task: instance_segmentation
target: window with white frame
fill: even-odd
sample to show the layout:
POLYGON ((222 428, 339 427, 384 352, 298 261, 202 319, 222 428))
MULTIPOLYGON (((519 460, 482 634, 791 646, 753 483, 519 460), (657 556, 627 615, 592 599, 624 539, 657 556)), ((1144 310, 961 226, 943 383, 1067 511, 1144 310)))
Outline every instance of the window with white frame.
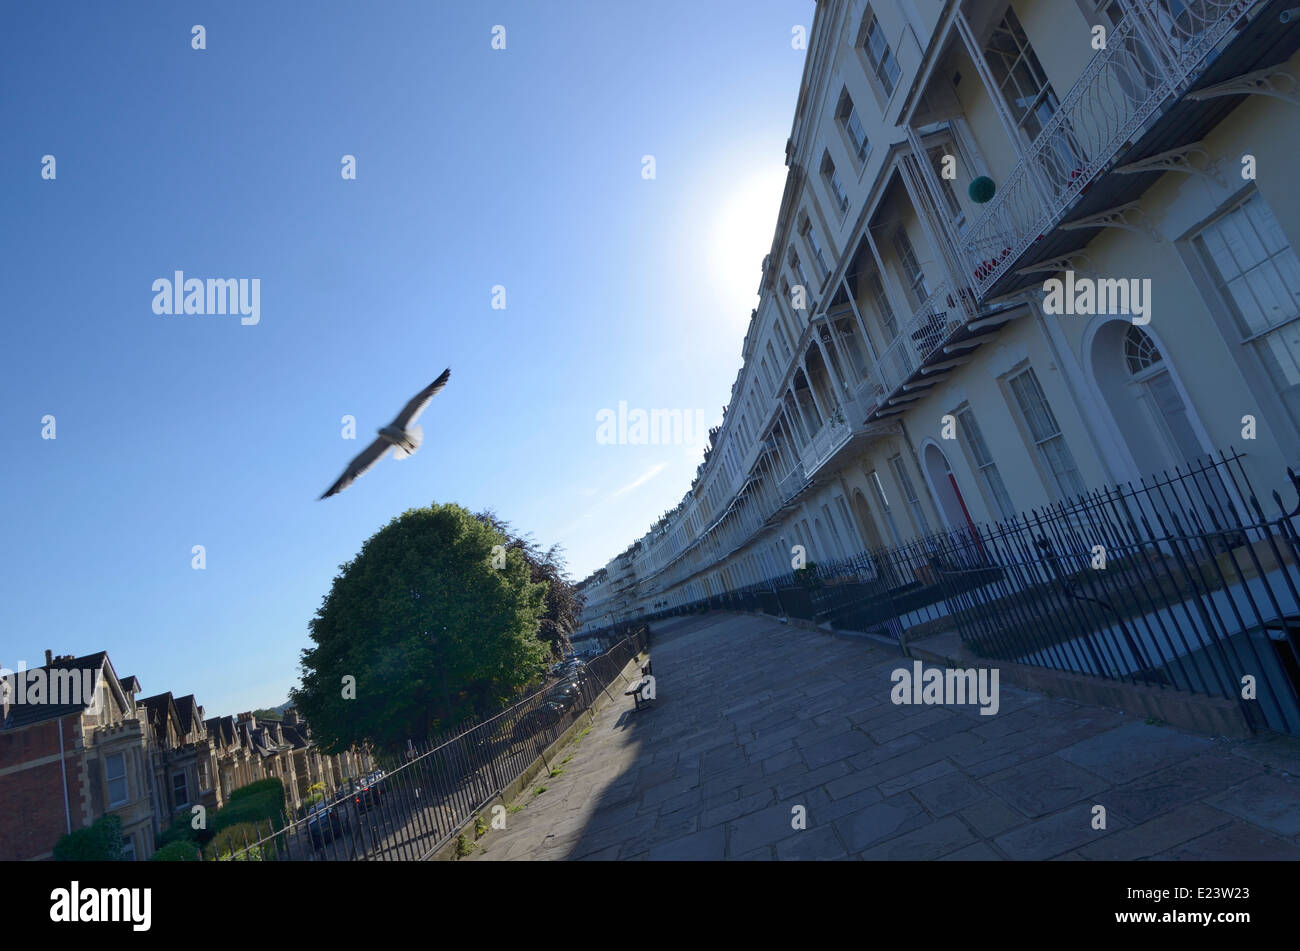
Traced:
POLYGON ((125 803, 129 797, 129 790, 127 776, 126 753, 116 753, 106 757, 104 761, 105 776, 107 788, 108 804, 111 807, 125 803))
POLYGON ((835 329, 847 352, 855 375, 855 379, 860 380, 866 377, 870 368, 870 360, 852 320, 849 316, 835 320, 835 329))
POLYGON ((873 272, 866 280, 868 294, 874 304, 880 324, 885 332, 884 343, 888 346, 898 334, 897 320, 880 277, 878 273, 873 272))
POLYGON ((930 532, 930 527, 914 485, 907 471, 901 454, 897 454, 889 458, 890 464, 896 480, 903 493, 913 517, 914 522, 919 534, 927 536, 930 532))
POLYGON ((920 265, 911 242, 904 228, 900 225, 894 232, 893 243, 908 290, 913 299, 914 305, 918 306, 929 298, 930 292, 924 273, 920 265))
POLYGON ((784 357, 788 359, 792 354, 789 338, 782 323, 778 319, 774 324, 781 344, 784 357))
POLYGON ((820 171, 829 191, 832 196, 841 219, 846 215, 850 204, 847 192, 836 170, 835 164, 828 151, 824 151, 820 171))
POLYGON ((865 53, 874 75, 881 87, 886 99, 890 97, 897 85, 901 70, 874 12, 868 7, 865 15, 859 43, 865 53))
POLYGON ((797 279, 797 283, 803 287, 806 293, 810 291, 811 286, 803 269, 802 264, 796 251, 791 247, 788 251, 788 257, 790 269, 797 279))
POLYGON ((864 127, 848 92, 844 89, 837 106, 836 117, 860 166, 865 165, 871 150, 870 144, 864 127))
POLYGON ((1084 494, 1086 489, 1073 456, 1066 442, 1034 370, 1029 368, 1008 379, 1008 385, 1044 467, 1051 475, 1059 498, 1065 499, 1084 494))
POLYGON ((828 528, 833 547, 836 551, 833 553, 835 558, 843 558, 847 550, 838 528, 828 505, 822 504, 820 507, 824 521, 828 528))
POLYGON ((825 254, 817 235, 816 230, 812 225, 810 217, 805 216, 802 225, 802 233, 810 248, 814 258, 818 263, 823 281, 830 276, 831 268, 827 262, 825 254))
POLYGON ((955 144, 947 143, 930 147, 925 151, 940 184, 940 189, 949 217, 958 233, 964 233, 967 223, 964 211, 958 198, 952 179, 945 178, 943 173, 945 156, 956 156, 955 144))
POLYGON ((123 840, 122 857, 123 861, 137 861, 137 854, 135 844, 135 840, 133 835, 126 835, 123 840))
POLYGON ((841 520, 846 527, 848 538, 847 546, 850 556, 856 555, 862 547, 861 541, 857 536, 856 526, 846 502, 843 496, 836 496, 836 502, 841 520))
POLYGON ((964 440, 975 462, 977 470, 995 504, 999 516, 1004 519, 1011 519, 1016 513, 1012 501, 971 409, 966 406, 956 414, 964 440))
POLYGON ((902 545, 902 539, 893 516, 887 493, 877 471, 873 469, 868 473, 868 477, 873 487, 888 529, 895 545, 902 545))
POLYGON ((1200 231, 1193 241, 1214 282, 1239 335, 1237 342, 1254 354, 1294 425, 1300 428, 1300 261, 1266 202, 1257 192, 1200 231))
POLYGON ((1005 16, 993 29, 984 49, 985 57, 990 69, 1017 126, 1024 130, 1030 141, 1038 135, 1059 106, 1059 101, 1047 78, 1046 73, 1013 9, 1008 5, 1005 16))
MULTIPOLYGON (((994 29, 985 47, 985 57, 1015 123, 1024 133, 1028 142, 1033 142, 1048 124, 1059 108, 1059 101, 1046 77, 1045 72, 1012 8, 1008 6, 1005 16, 994 29)), ((1049 174, 1049 181, 1060 191, 1069 190, 1083 172, 1085 164, 1084 152, 1068 122, 1056 125, 1049 140, 1050 147, 1039 154, 1049 174)), ((1119 84, 1130 96, 1135 86, 1130 76, 1119 84)))

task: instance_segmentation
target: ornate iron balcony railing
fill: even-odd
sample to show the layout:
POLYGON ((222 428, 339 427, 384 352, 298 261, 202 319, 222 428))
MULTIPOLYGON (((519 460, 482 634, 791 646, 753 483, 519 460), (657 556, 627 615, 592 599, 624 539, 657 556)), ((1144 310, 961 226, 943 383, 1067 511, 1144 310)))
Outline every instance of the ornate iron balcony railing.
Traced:
POLYGON ((920 367, 964 322, 965 314, 954 291, 945 280, 925 301, 901 329, 898 335, 882 354, 858 392, 858 401, 867 417, 901 387, 920 367))
POLYGON ((1107 46, 1094 57, 977 220, 971 226, 962 247, 974 288, 982 298, 1016 260, 1055 225, 1062 214, 1109 164, 1121 148, 1139 133, 1163 104, 1202 66, 1207 55, 1256 0, 1140 0, 1107 35, 1107 46))

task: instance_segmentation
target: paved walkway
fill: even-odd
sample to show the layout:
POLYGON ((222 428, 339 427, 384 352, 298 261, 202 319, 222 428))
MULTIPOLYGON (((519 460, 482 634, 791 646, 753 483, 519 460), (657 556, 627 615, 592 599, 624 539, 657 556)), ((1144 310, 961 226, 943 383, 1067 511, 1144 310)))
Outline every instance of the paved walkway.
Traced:
POLYGON ((893 705, 891 671, 912 665, 895 649, 875 642, 837 639, 763 618, 714 613, 656 624, 651 646, 658 698, 654 708, 635 713, 622 695, 598 714, 588 733, 557 756, 558 777, 541 776, 517 799, 506 829, 485 834, 471 860, 570 859, 1300 859, 1300 740, 1271 735, 1242 740, 1213 739, 1142 721, 1131 716, 1001 685, 999 713, 982 717, 975 706, 893 705), (1105 829, 1093 829, 1096 805, 1105 806, 1105 829), (806 809, 806 829, 793 827, 796 806, 806 809))

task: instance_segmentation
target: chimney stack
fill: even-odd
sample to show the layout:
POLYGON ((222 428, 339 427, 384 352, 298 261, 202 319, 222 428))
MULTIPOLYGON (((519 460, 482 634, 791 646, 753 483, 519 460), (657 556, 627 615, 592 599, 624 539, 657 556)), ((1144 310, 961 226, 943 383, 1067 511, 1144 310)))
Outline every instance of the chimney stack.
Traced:
POLYGON ((46 666, 52 665, 53 661, 53 655, 51 649, 45 649, 45 658, 46 666))

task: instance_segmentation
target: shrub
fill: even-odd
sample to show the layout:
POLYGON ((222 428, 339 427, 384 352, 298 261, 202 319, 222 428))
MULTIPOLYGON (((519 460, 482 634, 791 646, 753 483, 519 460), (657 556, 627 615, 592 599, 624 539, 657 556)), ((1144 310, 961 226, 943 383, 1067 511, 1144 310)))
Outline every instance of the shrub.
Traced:
POLYGON ((161 834, 156 841, 156 845, 159 850, 176 843, 196 843, 200 842, 199 830, 193 829, 189 816, 183 816, 174 820, 161 834))
POLYGON ((209 826, 213 834, 233 826, 247 823, 258 824, 270 822, 276 831, 284 826, 285 798, 283 785, 279 779, 273 778, 253 783, 233 791, 227 802, 210 821, 209 826))
POLYGON ((53 856, 54 861, 122 861, 124 844, 120 817, 108 813, 95 821, 90 827, 76 830, 61 837, 54 847, 53 856))
POLYGON ((150 861, 196 861, 200 859, 199 849, 196 843, 184 839, 173 841, 159 849, 150 857, 150 861))
POLYGON ((814 589, 822 586, 822 582, 816 571, 817 567, 817 563, 809 561, 804 567, 794 570, 793 574, 795 582, 809 589, 814 589))
POLYGON ((274 843, 268 843, 248 849, 245 853, 246 846, 251 846, 274 831, 269 821, 265 820, 261 822, 243 822, 227 826, 217 833, 212 840, 212 847, 221 860, 256 861, 266 860, 274 848, 274 843))
POLYGON ((283 805, 285 794, 283 783, 280 779, 273 777, 254 782, 233 790, 229 797, 229 801, 233 802, 246 797, 262 795, 273 791, 278 798, 279 802, 283 805))

